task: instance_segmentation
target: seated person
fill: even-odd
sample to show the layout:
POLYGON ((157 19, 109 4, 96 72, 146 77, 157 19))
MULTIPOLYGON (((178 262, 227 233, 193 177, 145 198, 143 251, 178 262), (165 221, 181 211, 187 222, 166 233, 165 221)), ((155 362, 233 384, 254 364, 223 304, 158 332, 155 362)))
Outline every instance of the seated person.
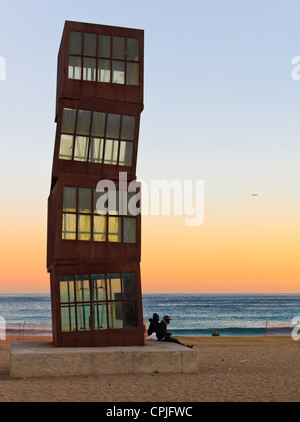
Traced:
POLYGON ((160 323, 159 324, 156 333, 158 340, 159 341, 163 341, 176 343, 187 347, 191 348, 194 346, 192 345, 185 345, 178 340, 174 338, 172 338, 170 334, 167 331, 167 326, 170 322, 171 318, 167 315, 166 316, 165 315, 160 323))
POLYGON ((148 334, 149 337, 151 334, 156 333, 157 327, 158 329, 159 321, 159 315, 155 313, 153 313, 153 318, 151 318, 149 319, 150 323, 147 334, 148 334))

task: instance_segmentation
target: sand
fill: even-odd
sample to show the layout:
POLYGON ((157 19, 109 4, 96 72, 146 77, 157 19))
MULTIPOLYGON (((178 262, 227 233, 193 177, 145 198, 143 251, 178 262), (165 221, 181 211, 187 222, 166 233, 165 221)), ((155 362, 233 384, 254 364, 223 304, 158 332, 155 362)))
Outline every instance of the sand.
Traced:
POLYGON ((144 402, 300 402, 300 341, 296 341, 289 337, 206 337, 180 338, 183 342, 193 344, 199 355, 199 374, 149 374, 86 376, 81 376, 58 378, 53 377, 43 378, 14 380, 9 378, 10 360, 10 348, 0 348, 0 402, 144 402))

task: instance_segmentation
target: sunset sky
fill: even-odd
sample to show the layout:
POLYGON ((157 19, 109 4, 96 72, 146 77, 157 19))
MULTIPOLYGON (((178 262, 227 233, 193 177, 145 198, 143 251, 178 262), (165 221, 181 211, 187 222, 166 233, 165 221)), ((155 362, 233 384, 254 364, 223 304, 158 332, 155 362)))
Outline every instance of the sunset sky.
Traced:
POLYGON ((300 80, 292 79, 292 58, 300 55, 300 0, 254 0, 250 1, 226 0, 151 0, 117 0, 113 1, 91 0, 14 1, 0 0, 0 56, 6 61, 6 80, 0 80, 1 198, 0 274, 0 293, 49 292, 50 284, 46 266, 47 199, 49 194, 55 132, 54 112, 55 108, 57 55, 65 20, 69 20, 142 29, 145 33, 144 109, 141 117, 137 177, 147 185, 152 180, 204 180, 204 223, 197 227, 185 226, 186 216, 142 216, 142 285, 144 293, 162 292, 231 293, 300 293, 300 80))

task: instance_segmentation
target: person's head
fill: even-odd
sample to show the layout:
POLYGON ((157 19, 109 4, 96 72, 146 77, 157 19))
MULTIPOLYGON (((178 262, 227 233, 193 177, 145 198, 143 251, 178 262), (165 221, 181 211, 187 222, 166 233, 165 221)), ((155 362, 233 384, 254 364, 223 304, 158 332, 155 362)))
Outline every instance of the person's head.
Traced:
POLYGON ((157 313, 153 313, 153 320, 155 321, 159 321, 159 315, 157 313))
POLYGON ((166 323, 169 324, 171 319, 170 316, 166 315, 163 317, 163 318, 166 323))

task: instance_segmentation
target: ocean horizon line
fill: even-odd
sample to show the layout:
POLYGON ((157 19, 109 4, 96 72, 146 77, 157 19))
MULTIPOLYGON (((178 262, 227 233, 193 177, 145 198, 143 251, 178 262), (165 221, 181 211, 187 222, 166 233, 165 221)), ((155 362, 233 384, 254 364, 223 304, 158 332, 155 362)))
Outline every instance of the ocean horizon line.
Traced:
MULTIPOLYGON (((300 295, 300 292, 145 292, 141 295, 300 295)), ((51 295, 51 292, 0 292, 0 295, 51 295)))
MULTIPOLYGON (((281 332, 279 334, 290 332, 290 328, 296 316, 300 314, 300 293, 230 293, 142 293, 143 319, 147 321, 145 325, 155 312, 161 316, 170 315, 172 319, 169 329, 179 335, 211 335, 213 330, 219 331, 221 335, 263 335, 266 329, 268 334, 281 332)), ((6 323, 39 324, 51 323, 51 293, 0 293, 0 316, 5 318, 6 323)))

